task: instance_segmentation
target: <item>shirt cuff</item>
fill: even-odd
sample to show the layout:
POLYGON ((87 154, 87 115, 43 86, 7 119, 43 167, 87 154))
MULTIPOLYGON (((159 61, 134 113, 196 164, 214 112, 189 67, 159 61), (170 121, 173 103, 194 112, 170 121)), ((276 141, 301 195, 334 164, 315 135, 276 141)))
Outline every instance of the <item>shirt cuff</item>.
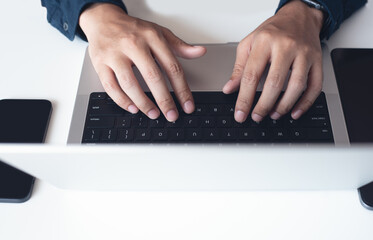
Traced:
POLYGON ((75 35, 77 35, 84 40, 87 41, 86 37, 79 25, 79 19, 81 12, 91 4, 98 3, 109 3, 114 4, 120 7, 127 13, 127 10, 124 4, 121 0, 86 0, 60 1, 53 1, 43 0, 41 4, 47 8, 47 19, 50 24, 56 28, 71 41, 74 39, 75 35))
MULTIPOLYGON (((367 0, 349 0, 345 1, 325 0, 317 0, 318 3, 323 6, 326 12, 326 17, 324 21, 322 29, 320 33, 320 40, 325 39, 323 38, 329 39, 332 34, 337 30, 343 21, 347 18, 354 12, 365 4, 366 4, 367 0)), ((287 3, 292 0, 280 0, 279 5, 275 13, 287 3)))

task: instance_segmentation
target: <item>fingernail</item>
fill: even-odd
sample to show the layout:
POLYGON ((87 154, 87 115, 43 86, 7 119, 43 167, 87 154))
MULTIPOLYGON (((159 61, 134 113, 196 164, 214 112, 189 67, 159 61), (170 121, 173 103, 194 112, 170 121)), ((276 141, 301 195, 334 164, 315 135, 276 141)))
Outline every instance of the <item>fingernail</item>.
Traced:
POLYGON ((139 110, 135 105, 131 105, 128 107, 128 111, 133 114, 136 114, 139 110))
POLYGON ((192 113, 194 110, 194 105, 192 101, 188 100, 188 101, 184 103, 184 111, 187 113, 192 113))
POLYGON ((224 85, 223 90, 224 93, 228 93, 229 91, 228 85, 229 86, 231 84, 232 80, 230 80, 224 85))
POLYGON ((260 122, 263 120, 263 117, 255 113, 253 113, 252 116, 252 120, 259 123, 260 122))
POLYGON ((303 111, 301 110, 297 110, 293 113, 292 114, 292 118, 294 119, 298 119, 303 113, 303 111))
POLYGON ((157 119, 159 115, 159 112, 157 110, 153 109, 149 111, 147 115, 148 115, 149 118, 153 119, 157 119))
POLYGON ((166 116, 169 122, 170 121, 176 121, 178 117, 178 115, 176 111, 175 110, 171 110, 167 112, 166 116))
POLYGON ((270 117, 274 120, 278 120, 281 116, 278 112, 275 112, 271 114, 270 117))
POLYGON ((245 114, 243 111, 239 110, 238 109, 235 113, 235 120, 238 122, 244 122, 245 120, 246 115, 245 114))

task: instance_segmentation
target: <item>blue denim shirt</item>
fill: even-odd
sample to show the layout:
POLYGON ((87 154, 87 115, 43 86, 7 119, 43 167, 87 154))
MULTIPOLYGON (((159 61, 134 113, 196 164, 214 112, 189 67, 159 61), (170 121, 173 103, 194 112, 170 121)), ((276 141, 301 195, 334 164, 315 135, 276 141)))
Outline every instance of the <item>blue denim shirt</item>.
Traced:
MULTIPOLYGON (((121 0, 41 0, 43 6, 47 8, 47 20, 64 35, 71 40, 77 35, 86 40, 85 36, 78 24, 80 14, 89 4, 103 2, 117 5, 127 12, 126 8, 121 0)), ((324 26, 320 35, 321 39, 325 37, 328 38, 339 28, 340 24, 354 12, 365 4, 368 0, 317 0, 326 10, 328 15, 324 22, 324 26)), ((283 6, 291 0, 280 0, 279 5, 276 12, 283 6)))
MULTIPOLYGON (((324 18, 324 25, 320 34, 320 39, 327 38, 327 39, 338 29, 342 22, 354 13, 359 8, 366 4, 367 0, 317 0, 318 3, 322 5, 327 12, 326 20, 324 18)), ((292 0, 280 0, 280 2, 276 12, 283 6, 292 0)))
POLYGON ((73 40, 76 34, 82 38, 82 39, 87 40, 83 32, 79 26, 79 18, 80 14, 89 4, 102 2, 105 3, 111 3, 116 5, 120 7, 127 12, 126 8, 122 1, 123 0, 41 0, 42 6, 47 7, 47 19, 50 24, 56 28, 69 39, 73 40))

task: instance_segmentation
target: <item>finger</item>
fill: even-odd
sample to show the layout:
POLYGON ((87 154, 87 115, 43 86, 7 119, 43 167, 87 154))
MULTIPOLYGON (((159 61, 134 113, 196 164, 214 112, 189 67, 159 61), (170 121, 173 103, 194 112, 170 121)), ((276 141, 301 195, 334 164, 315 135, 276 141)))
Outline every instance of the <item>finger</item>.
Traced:
POLYGON ((303 95, 299 101, 294 108, 291 115, 293 119, 299 119, 313 104, 317 98, 320 94, 322 89, 323 76, 322 71, 322 63, 321 59, 314 62, 316 63, 311 67, 308 78, 307 88, 303 95))
POLYGON ((244 70, 242 75, 239 93, 236 104, 235 111, 235 120, 238 122, 243 122, 245 121, 250 110, 253 102, 258 84, 269 59, 269 52, 268 48, 258 46, 257 48, 253 46, 244 70))
POLYGON ((97 73, 104 89, 117 105, 126 110, 132 113, 137 113, 138 109, 130 98, 123 92, 118 83, 114 73, 111 68, 105 65, 101 65, 100 67, 96 68, 97 69, 97 73))
POLYGON ((276 120, 290 111, 301 95, 305 89, 309 71, 310 69, 310 65, 306 59, 302 57, 297 57, 292 66, 292 70, 287 87, 284 94, 280 100, 277 104, 274 110, 271 114, 271 118, 276 120))
POLYGON ((278 98, 283 88, 286 78, 288 75, 291 64, 294 59, 291 55, 290 57, 289 54, 282 51, 278 51, 274 50, 271 58, 273 59, 264 85, 262 93, 255 107, 254 108, 251 116, 254 121, 258 122, 262 121, 265 116, 272 110, 275 105, 278 98))
POLYGON ((170 45, 175 55, 183 58, 190 59, 197 58, 203 56, 206 52, 206 48, 202 46, 194 46, 186 43, 182 40, 173 34, 169 29, 165 28, 162 27, 161 29, 164 36, 166 40, 170 45))
POLYGON ((112 65, 121 88, 134 103, 141 111, 151 119, 155 119, 159 117, 160 112, 156 106, 146 95, 135 77, 132 69, 132 65, 129 59, 118 58, 114 58, 112 65))
POLYGON ((230 78, 223 88, 223 92, 226 94, 229 94, 239 89, 241 78, 246 64, 249 56, 251 42, 248 38, 244 40, 238 45, 236 52, 236 58, 232 74, 230 78))
POLYGON ((192 113, 195 107, 192 94, 185 78, 183 70, 181 64, 179 63, 174 55, 165 41, 154 41, 151 47, 153 53, 156 58, 162 67, 165 71, 168 77, 177 98, 185 113, 192 113))
POLYGON ((175 104, 167 86, 163 76, 152 55, 150 51, 151 50, 141 49, 132 59, 135 64, 139 70, 148 86, 162 112, 167 120, 171 122, 177 120, 178 116, 178 112, 175 104))

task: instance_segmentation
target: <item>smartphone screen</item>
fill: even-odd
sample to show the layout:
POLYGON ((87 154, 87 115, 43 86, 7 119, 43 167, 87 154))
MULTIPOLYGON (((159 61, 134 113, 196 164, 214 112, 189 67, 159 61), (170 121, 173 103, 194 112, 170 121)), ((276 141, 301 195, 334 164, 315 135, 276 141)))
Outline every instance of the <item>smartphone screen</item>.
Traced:
MULTIPOLYGON (((52 108, 51 103, 46 100, 18 100, 8 99, 6 100, 0 100, 0 143, 40 143, 44 142, 52 108)), ((31 196, 33 186, 35 178, 2 162, 0 158, 0 202, 23 202, 28 200, 31 196)))

